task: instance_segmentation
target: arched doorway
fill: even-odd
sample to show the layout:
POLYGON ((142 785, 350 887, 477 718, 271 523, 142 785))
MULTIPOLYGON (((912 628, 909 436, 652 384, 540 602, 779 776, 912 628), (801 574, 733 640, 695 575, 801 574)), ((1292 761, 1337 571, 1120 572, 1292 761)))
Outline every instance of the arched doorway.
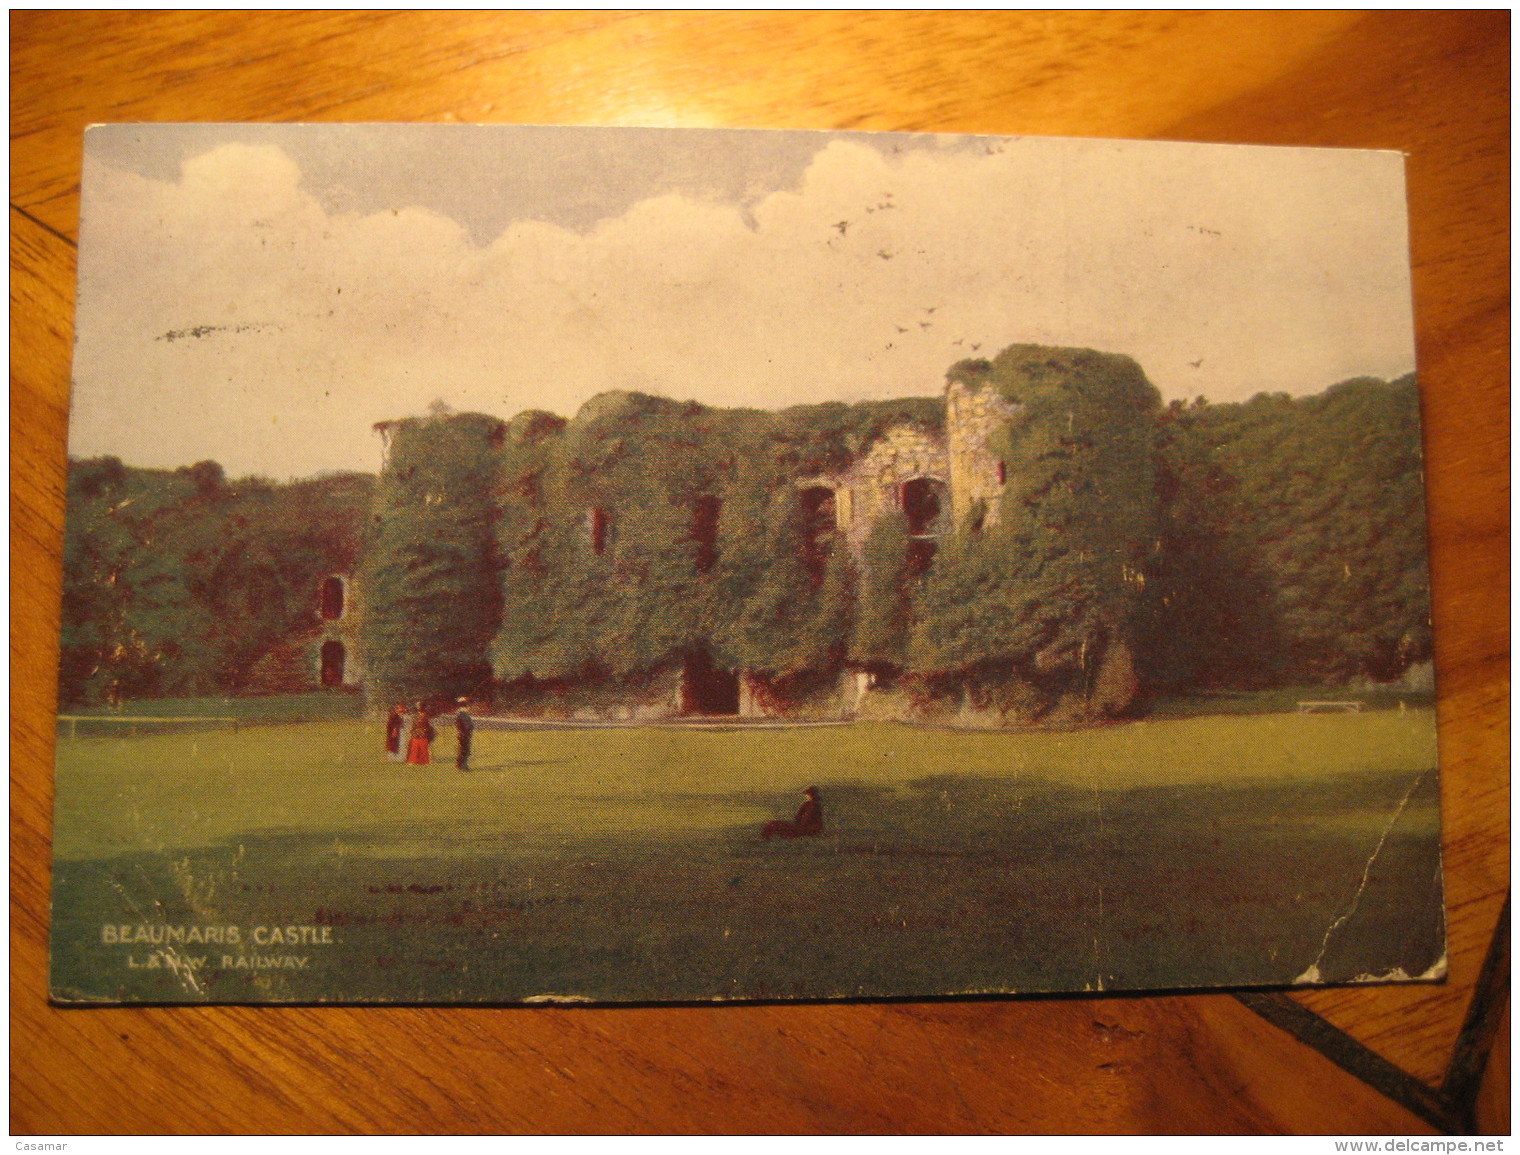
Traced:
POLYGON ((900 494, 901 507, 908 524, 909 536, 938 536, 942 531, 941 519, 943 514, 945 489, 944 484, 936 479, 927 477, 918 477, 902 483, 900 494))
POLYGON ((731 715, 739 713, 739 678, 735 672, 716 668, 705 644, 694 648, 687 653, 682 672, 682 712, 686 714, 707 715, 731 715))
POLYGON ((320 653, 321 661, 321 684, 325 687, 339 687, 344 685, 346 651, 342 642, 334 638, 323 643, 320 653))

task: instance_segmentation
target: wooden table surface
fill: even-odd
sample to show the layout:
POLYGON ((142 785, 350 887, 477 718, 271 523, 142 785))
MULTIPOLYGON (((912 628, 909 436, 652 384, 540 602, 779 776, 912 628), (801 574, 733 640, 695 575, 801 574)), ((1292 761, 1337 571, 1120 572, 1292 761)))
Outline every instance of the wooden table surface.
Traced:
POLYGON ((1478 1075, 1508 990, 1508 949, 1489 957, 1508 892, 1508 279, 1509 13, 1301 13, 77 13, 11 13, 12 1132, 22 1133, 179 1132, 716 1132, 1247 1131, 1414 1133, 1473 1124, 1508 1131, 1508 1029, 1481 1089, 1478 1075), (415 121, 831 128, 1077 135, 1399 149, 1408 153, 1419 366, 1426 420, 1451 973, 1444 986, 1346 988, 1242 999, 1229 995, 698 1008, 160 1008, 61 1010, 46 1003, 50 798, 67 407, 82 129, 91 122, 137 120, 415 121))

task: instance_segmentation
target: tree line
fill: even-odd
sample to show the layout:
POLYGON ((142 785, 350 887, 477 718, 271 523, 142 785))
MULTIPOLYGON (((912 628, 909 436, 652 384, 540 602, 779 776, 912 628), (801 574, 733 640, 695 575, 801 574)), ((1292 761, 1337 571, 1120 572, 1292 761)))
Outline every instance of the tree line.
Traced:
POLYGON ((281 659, 294 641, 319 626, 318 588, 325 576, 348 571, 357 559, 372 503, 374 478, 350 473, 283 485, 252 477, 230 482, 216 463, 204 462, 174 470, 135 469, 112 457, 70 461, 64 559, 59 693, 62 703, 110 702, 131 698, 223 694, 297 688, 281 659))
POLYGON ((1240 404, 1174 403, 1163 412, 1158 428, 1164 543, 1143 621, 1153 684, 1162 690, 1187 686, 1254 688, 1280 685, 1391 681, 1433 658, 1418 390, 1413 374, 1391 382, 1359 377, 1307 398, 1267 393, 1240 404))
POLYGON ((848 665, 926 696, 957 696, 1031 720, 1111 716, 1142 709, 1147 697, 1176 691, 1391 680, 1432 656, 1415 379, 1347 381, 1315 396, 1262 395, 1242 404, 1163 403, 1132 358, 1079 350, 1014 345, 989 361, 961 361, 950 374, 1021 407, 988 448, 1009 466, 994 518, 983 508, 943 537, 928 568, 915 561, 903 516, 879 519, 857 557, 796 481, 843 470, 884 430, 902 424, 943 432, 943 399, 803 406, 781 411, 723 410, 633 393, 601 394, 569 420, 534 410, 510 419, 446 413, 388 423, 383 472, 286 485, 227 481, 210 462, 174 472, 134 470, 110 459, 71 463, 65 574, 64 699, 256 690, 279 646, 312 626, 320 577, 355 569, 355 637, 370 686, 382 697, 525 692, 536 686, 576 684, 635 689, 700 646, 716 667, 749 671, 781 698, 808 693, 848 665))

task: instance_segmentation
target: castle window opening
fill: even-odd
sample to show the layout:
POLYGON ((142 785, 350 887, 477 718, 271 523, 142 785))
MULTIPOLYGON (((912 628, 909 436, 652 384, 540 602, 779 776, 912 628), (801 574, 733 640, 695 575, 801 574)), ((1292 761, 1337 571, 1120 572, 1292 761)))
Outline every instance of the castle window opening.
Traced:
POLYGON ((611 520, 608 511, 600 507, 593 507, 588 512, 588 529, 590 544, 594 554, 600 555, 605 552, 610 534, 611 520))
POLYGON ((324 621, 335 621, 341 619, 345 609, 345 586, 342 577, 336 575, 327 577, 321 584, 319 595, 320 613, 324 621))
POLYGON ((336 687, 344 685, 346 650, 341 641, 334 639, 323 642, 320 653, 321 667, 320 676, 321 684, 325 687, 336 687))
POLYGON ((941 532, 939 522, 943 507, 942 500, 944 485, 936 479, 920 477, 902 483, 900 490, 900 504, 908 525, 909 536, 934 536, 941 532))
POLYGON ((997 482, 999 486, 1006 485, 1007 475, 1006 461, 998 460, 996 467, 997 482))
POLYGON ((718 553, 717 546, 718 528, 722 501, 714 495, 704 495, 698 498, 694 506, 690 536, 695 544, 694 564, 698 573, 708 573, 716 563, 718 553))

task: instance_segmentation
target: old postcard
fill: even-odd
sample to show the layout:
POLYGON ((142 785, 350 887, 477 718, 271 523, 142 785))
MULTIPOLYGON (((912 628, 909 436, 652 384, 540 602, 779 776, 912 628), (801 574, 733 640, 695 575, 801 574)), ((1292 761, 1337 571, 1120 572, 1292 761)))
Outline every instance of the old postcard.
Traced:
POLYGON ((1393 153, 975 136, 442 126, 157 124, 97 126, 86 136, 57 735, 51 990, 59 1002, 419 1002, 688 1001, 1101 991, 1440 979, 1446 969, 1429 596, 1402 156, 1393 153))

